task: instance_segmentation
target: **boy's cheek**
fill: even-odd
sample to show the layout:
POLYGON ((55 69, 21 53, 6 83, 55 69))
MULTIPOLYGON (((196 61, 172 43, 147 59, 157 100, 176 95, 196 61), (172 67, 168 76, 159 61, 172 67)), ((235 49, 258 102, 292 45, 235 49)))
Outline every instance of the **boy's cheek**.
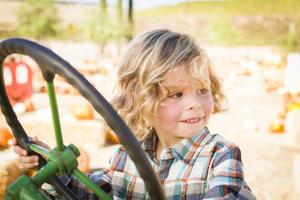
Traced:
POLYGON ((156 114, 157 118, 158 118, 163 121, 172 121, 177 120, 180 116, 180 109, 177 107, 170 104, 165 103, 161 103, 158 108, 158 112, 156 114))
POLYGON ((213 98, 211 97, 207 99, 203 102, 203 103, 205 110, 206 114, 210 114, 213 113, 214 109, 214 105, 213 98))

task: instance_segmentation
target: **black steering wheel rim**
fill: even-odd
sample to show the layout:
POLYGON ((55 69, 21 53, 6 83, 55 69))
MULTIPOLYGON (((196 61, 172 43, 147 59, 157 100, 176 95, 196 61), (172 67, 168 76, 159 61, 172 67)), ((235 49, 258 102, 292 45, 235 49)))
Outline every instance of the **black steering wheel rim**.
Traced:
MULTIPOLYGON (((0 42, 0 69, 1 73, 0 80, 0 106, 6 120, 18 142, 22 147, 29 151, 30 151, 29 146, 31 142, 28 136, 19 121, 9 101, 6 93, 3 75, 3 64, 6 57, 14 53, 23 54, 29 56, 35 60, 41 69, 44 79, 48 82, 52 82, 56 74, 62 77, 70 84, 77 89, 82 96, 89 101, 96 111, 101 114, 101 115, 109 126, 115 131, 120 141, 126 149, 130 157, 134 162, 139 172, 145 183, 147 191, 152 199, 163 199, 165 198, 163 190, 157 177, 138 142, 130 130, 118 114, 106 100, 94 87, 90 82, 66 61, 61 58, 49 49, 29 40, 18 38, 10 38, 0 42)), ((57 176, 51 178, 51 182, 58 193, 62 193, 67 199, 77 199, 74 195, 69 194, 67 187, 62 185, 57 176), (60 191, 63 186, 65 188, 61 191, 60 191)), ((43 165, 47 162, 42 159, 43 165)))

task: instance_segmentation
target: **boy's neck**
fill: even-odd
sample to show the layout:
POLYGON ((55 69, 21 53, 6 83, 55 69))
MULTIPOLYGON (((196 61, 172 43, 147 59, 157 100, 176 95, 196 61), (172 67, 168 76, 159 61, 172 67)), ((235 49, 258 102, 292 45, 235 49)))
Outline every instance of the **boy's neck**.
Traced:
POLYGON ((183 139, 184 138, 179 138, 179 137, 175 139, 171 140, 169 139, 171 138, 165 138, 161 136, 158 134, 157 133, 158 141, 156 145, 156 149, 159 145, 161 148, 161 149, 165 149, 169 148, 177 143, 183 139))

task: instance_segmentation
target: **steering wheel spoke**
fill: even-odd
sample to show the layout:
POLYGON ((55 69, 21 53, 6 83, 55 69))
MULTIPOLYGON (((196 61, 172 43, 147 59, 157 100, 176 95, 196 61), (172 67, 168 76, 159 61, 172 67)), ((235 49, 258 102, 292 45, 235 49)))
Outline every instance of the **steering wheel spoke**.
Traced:
POLYGON ((57 148, 60 151, 64 150, 64 146, 63 139, 62 135, 60 122, 59 117, 59 113, 57 103, 54 86, 53 81, 51 82, 47 82, 48 93, 51 110, 53 126, 54 126, 55 136, 55 137, 57 148))

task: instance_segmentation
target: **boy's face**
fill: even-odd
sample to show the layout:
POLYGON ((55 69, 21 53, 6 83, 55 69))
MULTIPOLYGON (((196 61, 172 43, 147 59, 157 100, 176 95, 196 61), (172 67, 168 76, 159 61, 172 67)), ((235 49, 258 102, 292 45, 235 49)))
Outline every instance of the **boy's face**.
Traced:
POLYGON ((213 100, 211 92, 208 67, 204 66, 201 66, 201 80, 193 77, 186 72, 184 68, 180 67, 172 70, 168 72, 165 79, 161 83, 162 91, 165 97, 163 98, 154 114, 154 127, 162 144, 165 146, 170 146, 185 138, 191 137, 196 134, 200 130, 207 125, 210 116, 213 112, 213 100))

